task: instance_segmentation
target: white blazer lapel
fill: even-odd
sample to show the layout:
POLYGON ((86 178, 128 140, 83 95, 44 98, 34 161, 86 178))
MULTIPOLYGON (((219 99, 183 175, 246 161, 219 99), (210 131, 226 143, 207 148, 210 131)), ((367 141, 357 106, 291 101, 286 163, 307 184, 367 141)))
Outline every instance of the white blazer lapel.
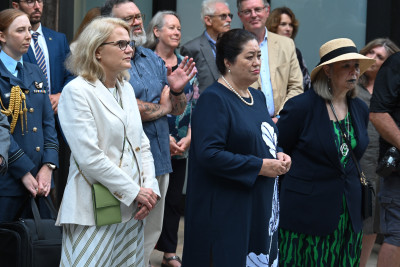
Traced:
MULTIPOLYGON (((121 120, 124 125, 126 125, 127 121, 127 117, 125 112, 118 103, 110 92, 103 84, 101 81, 97 80, 94 85, 95 94, 107 109, 121 120)), ((120 87, 119 83, 117 83, 117 88, 119 94, 121 91, 118 87, 120 87)))

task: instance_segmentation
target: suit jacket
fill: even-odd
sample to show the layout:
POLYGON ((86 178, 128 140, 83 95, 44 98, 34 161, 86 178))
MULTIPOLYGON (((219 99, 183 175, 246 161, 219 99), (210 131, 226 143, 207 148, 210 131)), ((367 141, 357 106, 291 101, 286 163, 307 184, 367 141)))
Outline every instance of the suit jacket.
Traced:
MULTIPOLYGON (((344 168, 340 162, 338 150, 335 143, 333 124, 329 117, 325 101, 312 90, 309 90, 303 94, 290 99, 282 110, 277 124, 279 131, 278 144, 292 157, 292 164, 291 168, 281 181, 280 204, 280 228, 311 235, 329 235, 338 227, 340 213, 344 212, 342 203, 344 194, 354 231, 357 233, 362 230, 361 205, 361 186, 358 172, 349 152, 347 163, 344 168)), ((351 120, 357 144, 354 150, 357 160, 359 161, 367 147, 369 141, 367 132, 368 118, 368 108, 360 98, 348 99, 351 120)))
POLYGON ((64 89, 59 102, 59 119, 66 138, 71 148, 71 154, 69 175, 57 221, 58 224, 95 225, 91 192, 91 188, 80 173, 79 168, 90 183, 102 183, 121 203, 122 222, 128 221, 137 210, 137 204, 134 200, 142 187, 151 188, 156 194, 160 195, 155 174, 153 158, 150 149, 149 141, 143 130, 135 95, 132 87, 129 82, 117 83, 117 90, 122 102, 122 109, 110 92, 100 81, 90 82, 79 76, 68 84, 64 89), (121 168, 118 166, 123 153, 121 168))
POLYGON ((209 86, 218 79, 220 75, 216 65, 214 55, 211 47, 207 38, 204 33, 202 35, 188 42, 181 47, 180 51, 181 55, 186 56, 193 58, 196 65, 197 71, 198 69, 197 77, 199 84, 200 94, 209 86))
MULTIPOLYGON (((275 109, 275 115, 281 111, 286 101, 294 96, 303 93, 303 76, 299 65, 293 40, 287 37, 281 36, 268 31, 268 52, 270 73, 275 109)), ((258 80, 250 86, 257 89, 261 89, 261 75, 258 80)))
MULTIPOLYGON (((25 121, 25 115, 19 117, 12 135, 10 135, 10 146, 8 152, 8 170, 6 174, 0 176, 0 196, 20 196, 27 195, 28 192, 20 180, 25 174, 29 172, 35 177, 37 173, 44 163, 51 163, 58 166, 58 144, 54 118, 49 98, 47 94, 46 90, 40 90, 37 85, 45 80, 43 73, 37 65, 24 62, 23 67, 24 75, 22 80, 12 75, 6 68, 0 59, 0 97, 4 107, 8 108, 9 106, 11 88, 16 85, 20 86, 26 97, 27 119, 27 125, 25 121)), ((8 119, 10 124, 12 119, 10 115, 8 119)))
POLYGON ((0 173, 3 174, 7 171, 8 153, 9 148, 10 144, 10 137, 9 124, 7 118, 4 114, 0 113, 0 156, 2 156, 4 161, 4 167, 0 168, 0 173))
MULTIPOLYGON (((66 69, 64 65, 65 60, 70 53, 70 49, 65 35, 52 30, 42 26, 43 33, 47 46, 49 57, 50 67, 51 93, 56 94, 61 92, 66 84, 75 77, 68 71, 66 69)), ((24 62, 28 62, 32 63, 37 64, 36 58, 31 46, 30 46, 27 53, 23 56, 24 62)))

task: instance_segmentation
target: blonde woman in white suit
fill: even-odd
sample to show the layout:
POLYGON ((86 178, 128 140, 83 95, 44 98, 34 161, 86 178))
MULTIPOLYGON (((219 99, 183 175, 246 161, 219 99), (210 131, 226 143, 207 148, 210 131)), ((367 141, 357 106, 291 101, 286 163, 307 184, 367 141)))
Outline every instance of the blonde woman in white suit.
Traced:
POLYGON ((129 80, 126 70, 131 67, 130 62, 132 51, 128 25, 120 19, 110 18, 99 18, 90 23, 82 33, 77 41, 75 52, 67 61, 67 66, 77 77, 64 88, 59 104, 59 117, 62 128, 72 153, 70 163, 69 175, 58 217, 57 224, 63 225, 63 244, 61 266, 144 266, 143 257, 143 229, 144 219, 154 207, 160 195, 157 181, 155 177, 154 164, 148 139, 142 129, 142 124, 133 89, 127 80, 129 80), (97 227, 95 223, 90 183, 102 183, 120 202, 122 223, 97 227))

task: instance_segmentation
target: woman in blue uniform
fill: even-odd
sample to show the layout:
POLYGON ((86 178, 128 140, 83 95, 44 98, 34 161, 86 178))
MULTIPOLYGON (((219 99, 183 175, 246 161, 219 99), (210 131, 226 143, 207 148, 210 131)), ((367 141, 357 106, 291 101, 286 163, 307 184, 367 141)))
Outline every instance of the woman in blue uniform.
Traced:
MULTIPOLYGON (((9 221, 13 220, 24 203, 30 193, 33 197, 40 196, 48 196, 51 185, 52 172, 58 164, 58 146, 53 113, 46 88, 45 77, 37 65, 23 62, 22 55, 27 52, 31 41, 30 31, 31 27, 28 17, 24 12, 14 9, 7 9, 0 12, 0 42, 1 46, 0 57, 0 86, 1 112, 7 116, 10 124, 10 148, 8 154, 8 170, 4 175, 0 175, 0 221, 9 221)), ((30 216, 25 209, 22 216, 30 216)))

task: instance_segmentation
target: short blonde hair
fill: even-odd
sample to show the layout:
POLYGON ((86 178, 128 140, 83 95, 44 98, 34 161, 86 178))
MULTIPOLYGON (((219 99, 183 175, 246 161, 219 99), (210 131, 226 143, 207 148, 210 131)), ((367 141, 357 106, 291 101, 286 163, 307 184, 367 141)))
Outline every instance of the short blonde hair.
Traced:
MULTIPOLYGON (((74 75, 81 76, 89 81, 93 82, 97 80, 104 81, 105 79, 105 73, 102 66, 96 58, 96 51, 109 37, 117 27, 121 27, 127 30, 128 34, 130 34, 129 25, 121 19, 108 17, 100 17, 95 19, 89 24, 86 27, 82 32, 76 41, 76 46, 73 53, 72 52, 66 61, 66 68, 74 74, 74 75)), ((118 81, 129 80, 129 75, 128 71, 124 71, 117 75, 118 81)))
MULTIPOLYGON (((329 84, 329 80, 323 69, 321 69, 316 75, 313 82, 312 83, 315 93, 325 100, 332 100, 333 97, 331 89, 329 84)), ((347 96, 354 98, 357 96, 357 86, 354 86, 356 87, 348 92, 347 91, 347 96)), ((330 67, 328 68, 332 68, 332 64, 330 64, 326 66, 330 67)))

